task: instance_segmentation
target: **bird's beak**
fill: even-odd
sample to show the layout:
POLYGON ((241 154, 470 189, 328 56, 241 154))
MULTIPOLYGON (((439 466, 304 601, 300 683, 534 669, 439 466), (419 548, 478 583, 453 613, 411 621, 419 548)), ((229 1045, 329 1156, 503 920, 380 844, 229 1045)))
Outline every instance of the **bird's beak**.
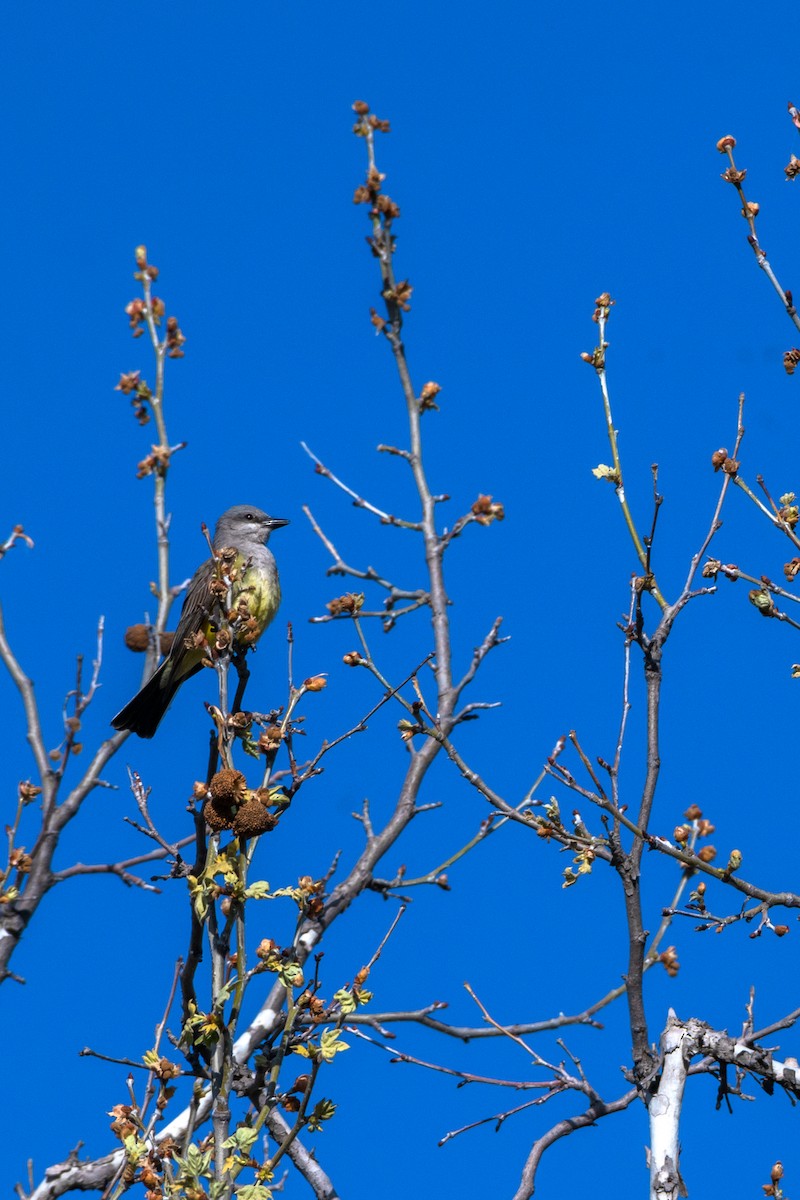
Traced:
POLYGON ((291 522, 287 519, 270 517, 268 520, 268 529, 271 530, 288 525, 291 522))

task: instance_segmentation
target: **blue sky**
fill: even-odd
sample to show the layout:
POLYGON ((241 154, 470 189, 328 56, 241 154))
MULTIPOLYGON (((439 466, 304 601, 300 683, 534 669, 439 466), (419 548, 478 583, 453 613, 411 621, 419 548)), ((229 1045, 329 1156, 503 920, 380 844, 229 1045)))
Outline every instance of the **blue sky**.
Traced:
MULTIPOLYGON (((469 530, 449 554, 454 640, 463 666, 498 613, 512 640, 485 663, 474 696, 504 705, 462 733, 464 755, 509 800, 521 798, 558 736, 574 726, 594 755, 614 753, 623 660, 617 624, 635 563, 611 489, 590 474, 608 455, 596 378, 578 355, 594 347, 593 298, 607 288, 617 300, 609 329, 609 374, 629 493, 641 529, 650 525, 651 463, 658 462, 664 496, 654 559, 665 588, 674 594, 709 523, 718 486, 709 455, 735 438, 737 394, 747 392, 744 473, 764 473, 775 495, 797 488, 795 390, 780 357, 798 338, 756 267, 715 140, 734 133, 770 259, 791 288, 799 197, 781 171, 799 142, 785 109, 800 93, 791 54, 798 18, 774 5, 757 15, 743 3, 649 6, 429 3, 360 10, 331 5, 141 3, 17 6, 3 14, 0 153, 5 168, 2 533, 21 521, 37 543, 3 560, 1 593, 10 637, 36 686, 53 745, 78 652, 91 659, 99 613, 107 620, 103 686, 84 728, 87 750, 136 687, 141 663, 122 647, 122 631, 152 607, 147 584, 155 574, 150 482, 134 475, 151 442, 114 386, 121 371, 153 372, 143 341, 131 341, 123 309, 134 294, 132 249, 142 241, 161 270, 158 288, 188 337, 186 359, 169 365, 166 409, 171 440, 188 442, 169 479, 174 578, 184 578, 204 555, 197 528, 235 502, 254 502, 293 523, 273 538, 283 580, 284 608, 255 658, 252 689, 279 704, 285 680, 283 622, 294 623, 296 676, 328 671, 331 684, 305 711, 313 741, 337 734, 376 700, 366 678, 339 665, 354 639, 348 626, 307 624, 341 588, 301 511, 308 503, 347 559, 421 582, 411 538, 378 526, 314 473, 300 442, 384 510, 414 515, 409 479, 373 448, 404 442, 404 409, 387 348, 368 324, 379 290, 364 214, 350 200, 364 173, 363 146, 351 135, 351 101, 363 97, 393 128, 377 147, 390 194, 401 204, 397 268, 415 287, 405 338, 415 382, 439 381, 441 412, 425 418, 426 460, 433 489, 451 494, 451 522, 483 491, 504 501, 506 522, 469 530)), ((61 886, 41 908, 13 965, 29 982, 2 995, 7 1040, 5 1189, 84 1142, 90 1155, 109 1150, 106 1110, 125 1099, 124 1069, 76 1057, 82 1047, 133 1058, 147 1050, 185 936, 183 898, 174 884, 160 899, 96 878, 61 886)), ((531 1020, 583 1008, 618 983, 626 958, 618 889, 602 868, 567 893, 560 885, 565 856, 508 827, 451 872, 452 892, 418 893, 371 981, 381 1010, 450 1000, 452 1019, 480 1023, 461 986, 466 978, 500 1021, 531 1020)), ((668 648, 658 827, 666 833, 696 801, 716 824, 715 845, 745 850, 745 877, 776 889, 793 887, 791 811, 797 644, 790 630, 757 618, 741 582, 689 607, 668 648)), ((505 1108, 504 1094, 462 1088, 359 1045, 325 1081, 341 1108, 317 1152, 343 1194, 512 1195, 530 1141, 571 1108, 564 1102, 435 1146, 446 1131, 505 1108)), ((672 929, 683 971, 647 980, 655 1037, 668 1007, 738 1031, 752 983, 759 1025, 796 1005, 794 938, 749 940, 745 928, 698 936, 689 921, 672 929)), ((138 853, 124 766, 141 771, 168 836, 181 837, 191 783, 205 771, 201 685, 187 685, 152 745, 130 741, 108 775, 119 791, 97 791, 65 839, 58 866, 138 853)), ((366 797, 385 814, 405 762, 388 712, 366 738, 346 746, 265 849, 262 870, 275 887, 357 853, 361 828, 348 816, 366 797)), ((754 1195, 779 1156, 796 1182, 800 1167, 780 1097, 716 1114, 711 1082, 691 1088, 683 1174, 699 1195, 725 1178, 729 1195, 754 1195)), ((541 1169, 540 1194, 553 1195, 592 1166, 596 1193, 612 1197, 643 1187, 645 1125, 639 1109, 555 1147, 541 1169)), ((444 807, 418 822, 389 864, 418 873, 447 857, 476 831, 486 806, 441 762, 426 794, 444 807)), ((739 494, 730 496, 717 554, 780 581, 788 549, 739 494)), ((374 953, 394 910, 369 896, 337 926, 323 964, 332 992, 374 953)), ((628 1044, 622 1007, 607 1012, 607 1034, 581 1030, 566 1040, 609 1099, 618 1093, 628 1044)), ((397 1048, 467 1070, 528 1074, 520 1051, 445 1043, 409 1031, 397 1048)), ((389 677, 400 678, 429 648, 423 616, 376 640, 389 677)), ((0 679, 6 726, 5 793, 32 772, 14 691, 0 679)), ((641 774, 642 693, 636 693, 625 773, 633 797, 641 774)), ((647 862, 651 928, 675 885, 669 866, 647 862)))

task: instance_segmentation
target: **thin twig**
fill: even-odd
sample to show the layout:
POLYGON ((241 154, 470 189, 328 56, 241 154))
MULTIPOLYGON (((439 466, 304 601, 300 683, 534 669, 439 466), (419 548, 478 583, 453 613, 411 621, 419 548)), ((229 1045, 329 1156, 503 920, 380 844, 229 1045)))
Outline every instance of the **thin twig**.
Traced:
POLYGON ((393 516, 383 511, 361 497, 327 468, 311 450, 305 442, 300 442, 302 448, 315 464, 317 473, 328 479, 352 498, 354 506, 363 508, 379 517, 383 524, 392 525, 413 530, 420 531, 421 527, 420 522, 410 522, 393 516))

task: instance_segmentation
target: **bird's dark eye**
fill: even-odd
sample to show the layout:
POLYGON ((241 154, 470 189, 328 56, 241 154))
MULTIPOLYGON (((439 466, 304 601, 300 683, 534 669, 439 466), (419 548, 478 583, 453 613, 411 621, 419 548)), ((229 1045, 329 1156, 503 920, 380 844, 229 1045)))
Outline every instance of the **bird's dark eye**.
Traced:
POLYGON ((250 521, 254 520, 254 516, 253 514, 248 512, 244 514, 244 519, 250 521))

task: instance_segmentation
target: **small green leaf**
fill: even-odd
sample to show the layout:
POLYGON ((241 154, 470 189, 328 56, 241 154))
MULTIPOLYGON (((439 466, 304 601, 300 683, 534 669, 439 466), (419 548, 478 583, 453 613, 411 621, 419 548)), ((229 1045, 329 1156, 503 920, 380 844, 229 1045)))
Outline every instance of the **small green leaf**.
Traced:
POLYGON ((290 805, 290 798, 283 787, 276 786, 269 789, 269 800, 270 806, 275 806, 281 811, 290 805))
POLYGON ((298 904, 302 904, 302 893, 299 888, 284 887, 272 892, 272 898, 287 897, 294 899, 298 904))
POLYGON ((234 1148, 246 1152, 250 1150, 258 1138, 258 1131, 248 1126, 240 1126, 234 1132, 223 1144, 225 1149, 234 1148))
POLYGON ((124 1138, 123 1143, 127 1160, 129 1164, 136 1165, 147 1152, 147 1145, 139 1138, 138 1134, 130 1134, 124 1138))
POLYGON ((262 880, 253 882, 247 887, 244 894, 247 899, 265 899, 270 898, 269 882, 262 880))
MULTIPOLYGON (((260 758, 260 750, 258 744, 252 737, 252 734, 249 730, 246 735, 240 738, 242 748, 246 754, 256 759, 260 758)), ((238 1195, 243 1193, 237 1192, 238 1195)))
POLYGON ((323 1060, 330 1062, 337 1053, 349 1049, 349 1045, 340 1039, 340 1031, 337 1029, 328 1029, 323 1032, 320 1039, 320 1054, 323 1060))
POLYGON ((182 1172, 194 1179, 208 1177, 211 1161, 211 1151, 201 1152, 196 1145, 191 1144, 188 1149, 185 1158, 177 1160, 182 1168, 182 1172))
POLYGON ((619 473, 616 469, 605 464, 599 464, 596 468, 592 469, 592 474, 599 479, 604 479, 617 485, 620 481, 619 473))
POLYGON ((234 1196, 239 1200, 273 1200, 274 1194, 272 1190, 263 1184, 257 1183, 253 1183, 234 1189, 234 1196))
POLYGON ((334 994, 334 1000, 339 1004, 341 1011, 344 1015, 348 1015, 356 1011, 358 1005, 351 990, 346 988, 342 988, 334 994))
POLYGON ((322 1123, 332 1118, 336 1110, 336 1105, 331 1100, 322 1098, 315 1106, 307 1121, 307 1128, 313 1132, 320 1132, 322 1129, 322 1123))
POLYGON ((304 978, 301 966, 297 963, 289 963, 283 965, 278 972, 278 976, 283 985, 289 987, 302 986, 304 983, 304 978))
POLYGON ((216 1005, 223 1005, 231 996, 236 986, 238 981, 237 977, 233 977, 220 988, 216 998, 216 1005))

